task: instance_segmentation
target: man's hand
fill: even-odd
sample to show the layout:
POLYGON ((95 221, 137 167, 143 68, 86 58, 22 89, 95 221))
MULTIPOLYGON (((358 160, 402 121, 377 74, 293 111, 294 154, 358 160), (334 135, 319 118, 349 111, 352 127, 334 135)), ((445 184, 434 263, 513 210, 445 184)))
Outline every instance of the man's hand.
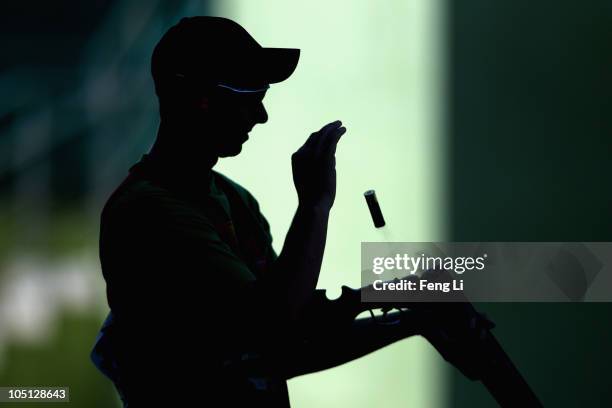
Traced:
POLYGON ((341 136, 347 131, 339 120, 326 125, 316 132, 312 133, 302 147, 292 155, 292 166, 294 183, 296 188, 300 205, 313 206, 322 206, 330 209, 335 199, 336 187, 335 153, 337 144, 341 136))
MULTIPOLYGON (((443 302, 438 296, 426 291, 413 293, 413 298, 407 301, 405 294, 398 293, 398 297, 396 305, 392 302, 382 303, 391 309, 396 306, 406 307, 411 310, 407 314, 410 325, 416 326, 417 333, 423 336, 436 348, 443 358, 456 367, 466 376, 471 379, 477 379, 481 376, 490 356, 484 351, 484 347, 490 336, 489 332, 495 325, 487 316, 476 311, 472 305, 462 293, 451 293, 443 302)), ((422 276, 412 275, 392 280, 397 283, 401 280, 416 282, 424 278, 429 282, 450 282, 452 278, 451 272, 444 270, 426 270, 422 276)), ((371 285, 361 288, 362 294, 367 293, 371 300, 375 295, 375 289, 371 285)))

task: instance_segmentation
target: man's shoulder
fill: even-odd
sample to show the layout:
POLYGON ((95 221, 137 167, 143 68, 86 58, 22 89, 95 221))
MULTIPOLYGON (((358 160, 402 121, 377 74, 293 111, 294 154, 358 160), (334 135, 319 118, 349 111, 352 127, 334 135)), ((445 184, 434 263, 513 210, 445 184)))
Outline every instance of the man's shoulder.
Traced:
POLYGON ((147 201, 161 201, 171 197, 170 192, 162 187, 157 185, 146 179, 137 179, 128 175, 114 191, 107 200, 104 210, 108 211, 120 208, 127 208, 135 205, 139 205, 147 201))
POLYGON ((108 217, 112 214, 122 214, 128 216, 133 215, 135 216, 149 214, 162 215, 166 213, 169 215, 177 211, 195 213, 195 210, 187 202, 171 191, 158 184, 147 179, 132 177, 128 176, 116 189, 110 196, 105 205, 102 214, 103 218, 108 217))

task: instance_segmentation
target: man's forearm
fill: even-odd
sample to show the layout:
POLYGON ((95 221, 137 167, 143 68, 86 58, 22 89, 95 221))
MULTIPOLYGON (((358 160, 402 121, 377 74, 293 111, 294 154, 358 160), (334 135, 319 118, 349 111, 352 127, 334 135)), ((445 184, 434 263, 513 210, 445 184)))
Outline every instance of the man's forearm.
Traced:
POLYGON ((327 335, 322 332, 309 341, 298 345, 293 349, 287 350, 282 363, 282 370, 287 379, 302 375, 316 372, 337 366, 361 357, 404 338, 414 335, 419 333, 417 325, 411 323, 409 319, 393 325, 383 325, 375 323, 371 318, 356 319, 349 327, 342 330, 334 330, 327 335))
POLYGON ((287 234, 283 248, 273 267, 276 272, 277 278, 282 280, 292 318, 296 319, 310 300, 316 287, 321 267, 325 246, 330 208, 325 205, 300 205, 297 209, 290 228, 287 234))

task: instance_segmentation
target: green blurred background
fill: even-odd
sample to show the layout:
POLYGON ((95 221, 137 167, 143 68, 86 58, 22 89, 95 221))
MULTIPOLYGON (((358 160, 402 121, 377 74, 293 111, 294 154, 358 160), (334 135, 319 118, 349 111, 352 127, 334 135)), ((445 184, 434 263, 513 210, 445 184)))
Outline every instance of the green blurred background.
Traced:
MULTIPOLYGON (((297 70, 287 82, 272 86, 265 100, 270 122, 254 129, 240 156, 220 161, 216 169, 239 181, 255 195, 272 226, 275 249, 280 250, 297 201, 292 186, 289 157, 311 133, 327 122, 340 118, 349 129, 337 150, 338 195, 332 215, 320 286, 336 297, 342 284, 358 286, 360 241, 611 241, 609 176, 610 134, 612 6, 609 1, 462 0, 398 0, 379 2, 360 0, 293 2, 277 0, 158 1, 106 0, 83 2, 62 0, 54 2, 5 1, 0 7, 0 94, 0 385, 69 385, 72 407, 117 407, 119 402, 110 383, 90 363, 88 355, 107 308, 97 253, 98 216, 107 197, 154 140, 158 122, 149 64, 151 50, 164 31, 185 15, 209 14, 227 16, 239 22, 264 46, 301 48, 302 54, 297 70), (361 195, 365 190, 375 188, 388 224, 385 232, 374 230, 361 195)), ((612 362, 610 304, 481 304, 498 324, 496 334, 546 405, 606 407, 612 404, 608 370, 612 362)), ((489 407, 495 404, 482 385, 465 380, 421 338, 411 338, 344 366, 289 381, 291 400, 294 407, 489 407)))

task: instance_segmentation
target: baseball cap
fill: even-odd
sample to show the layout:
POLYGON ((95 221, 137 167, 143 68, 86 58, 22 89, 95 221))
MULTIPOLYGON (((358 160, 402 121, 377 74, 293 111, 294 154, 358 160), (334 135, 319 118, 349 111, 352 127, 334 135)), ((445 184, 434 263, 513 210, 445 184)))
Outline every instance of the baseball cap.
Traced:
POLYGON ((276 83, 286 80, 296 68, 300 53, 300 49, 290 48, 275 48, 263 47, 239 24, 227 18, 210 16, 184 17, 165 33, 154 49, 151 61, 151 70, 158 95, 162 86, 186 80, 189 85, 206 85, 221 86, 236 92, 253 92, 268 88, 268 84, 276 83))

